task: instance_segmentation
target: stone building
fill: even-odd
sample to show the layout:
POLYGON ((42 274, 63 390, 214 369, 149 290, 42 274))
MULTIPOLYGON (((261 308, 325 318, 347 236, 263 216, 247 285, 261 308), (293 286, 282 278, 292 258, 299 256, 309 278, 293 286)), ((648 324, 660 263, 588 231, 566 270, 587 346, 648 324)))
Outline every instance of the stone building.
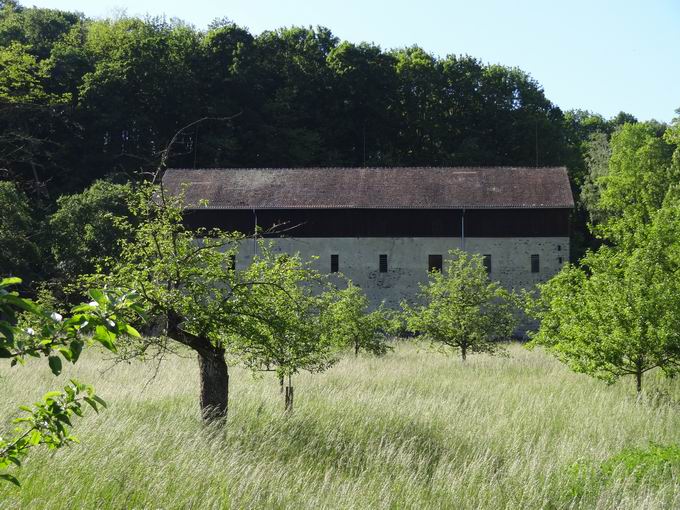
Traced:
MULTIPOLYGON (((394 307, 403 299, 413 296, 431 268, 441 268, 450 249, 458 248, 483 255, 490 277, 509 288, 528 288, 551 277, 569 260, 569 217, 574 204, 566 169, 562 167, 539 168, 517 167, 404 167, 400 168, 289 168, 267 169, 168 169, 162 182, 172 193, 184 188, 187 207, 185 219, 190 226, 214 227, 251 234, 257 230, 274 232, 263 235, 273 238, 275 249, 307 257, 318 256, 313 263, 322 272, 340 272, 362 287, 372 301, 394 307)), ((246 240, 239 254, 236 267, 243 267, 254 253, 257 244, 246 240)))

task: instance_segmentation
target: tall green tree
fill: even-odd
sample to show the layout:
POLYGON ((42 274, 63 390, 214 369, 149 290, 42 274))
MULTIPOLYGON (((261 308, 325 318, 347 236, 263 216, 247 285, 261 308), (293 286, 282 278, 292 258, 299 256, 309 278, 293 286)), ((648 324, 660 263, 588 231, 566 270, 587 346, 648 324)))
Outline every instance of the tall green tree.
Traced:
MULTIPOLYGON (((643 375, 656 367, 668 374, 675 374, 680 366, 680 277, 680 212, 678 181, 680 174, 680 158, 678 128, 662 129, 652 123, 640 124, 626 124, 614 133, 611 140, 611 155, 606 169, 593 176, 592 184, 597 188, 589 208, 601 219, 595 231, 608 241, 608 245, 586 255, 577 266, 567 266, 549 282, 541 286, 536 316, 542 322, 531 344, 545 346, 573 369, 611 382, 625 375, 634 375, 638 393, 642 391, 643 375)), ((608 149, 603 147, 596 163, 601 166, 608 149)))
POLYGON ((117 184, 105 181, 97 181, 81 193, 69 195, 62 195, 57 201, 57 210, 49 217, 49 227, 51 234, 51 252, 58 270, 58 274, 66 278, 72 278, 81 274, 94 272, 98 263, 109 257, 116 258, 119 251, 119 241, 130 233, 121 226, 121 220, 131 217, 128 207, 128 200, 132 190, 132 184, 117 184))
POLYGON ((625 124, 610 140, 611 155, 607 173, 597 178, 594 183, 599 187, 600 196, 596 206, 602 219, 595 231, 598 235, 622 245, 632 239, 631 234, 648 223, 653 215, 662 205, 670 186, 680 181, 680 163, 672 154, 678 149, 671 136, 664 136, 659 131, 659 126, 649 123, 625 124))

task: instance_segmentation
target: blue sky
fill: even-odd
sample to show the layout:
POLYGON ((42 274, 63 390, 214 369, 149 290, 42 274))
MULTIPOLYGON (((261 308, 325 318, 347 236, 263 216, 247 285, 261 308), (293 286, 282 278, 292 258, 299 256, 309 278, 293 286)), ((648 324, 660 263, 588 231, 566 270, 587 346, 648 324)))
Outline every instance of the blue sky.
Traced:
POLYGON ((298 25, 321 25, 329 27, 339 38, 355 42, 370 41, 388 49, 416 44, 437 55, 468 54, 487 62, 519 67, 533 76, 544 87, 547 97, 564 109, 583 108, 611 117, 623 109, 643 120, 654 118, 661 121, 671 121, 680 105, 680 0, 563 0, 559 1, 517 0, 512 2, 500 0, 410 0, 346 0, 335 2, 319 0, 230 0, 221 2, 205 0, 23 0, 23 4, 80 11, 91 17, 107 17, 122 9, 131 15, 162 15, 181 18, 203 29, 213 18, 226 17, 256 33, 283 26, 298 25))

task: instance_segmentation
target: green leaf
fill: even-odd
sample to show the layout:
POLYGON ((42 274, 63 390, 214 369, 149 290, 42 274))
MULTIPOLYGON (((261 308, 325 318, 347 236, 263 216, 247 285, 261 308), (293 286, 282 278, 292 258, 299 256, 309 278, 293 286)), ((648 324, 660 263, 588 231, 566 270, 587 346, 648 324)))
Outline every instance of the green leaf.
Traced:
POLYGON ((18 487, 21 487, 21 485, 17 478, 11 475, 7 474, 0 474, 0 479, 7 481, 12 483, 18 487))
POLYGON ((62 369, 62 362, 60 358, 56 356, 49 356, 48 361, 50 368, 54 375, 58 375, 61 373, 62 369))
POLYGON ((103 407, 106 408, 108 408, 108 406, 106 402, 103 399, 96 395, 94 395, 91 397, 103 407))
POLYGON ((73 362, 76 362, 79 358, 82 352, 83 346, 83 342, 80 340, 73 340, 70 344, 69 346, 71 351, 73 355, 73 362))
POLYGON ((0 287, 5 287, 7 286, 20 284, 22 281, 22 279, 17 277, 8 277, 1 280, 0 281, 0 287))
POLYGON ((94 300, 101 305, 101 304, 105 303, 106 299, 104 294, 101 290, 97 289, 90 289, 88 293, 92 298, 94 300))
POLYGON ((70 349, 70 348, 61 346, 63 347, 58 347, 57 349, 64 357, 67 361, 73 361, 73 354, 70 349))
POLYGON ((98 407, 96 401, 93 399, 88 397, 84 397, 85 402, 89 404, 94 410, 97 414, 99 412, 98 409, 98 407))
POLYGON ((14 338, 14 333, 15 329, 7 323, 4 321, 0 321, 0 332, 10 343, 13 342, 14 338))
POLYGON ((94 340, 98 341, 105 347, 111 351, 116 353, 116 349, 114 341, 116 337, 114 333, 110 332, 106 327, 102 325, 98 325, 95 330, 95 334, 93 336, 94 340))
POLYGON ((140 334, 135 328, 128 324, 125 325, 125 330, 127 334, 133 337, 140 338, 141 336, 140 334))

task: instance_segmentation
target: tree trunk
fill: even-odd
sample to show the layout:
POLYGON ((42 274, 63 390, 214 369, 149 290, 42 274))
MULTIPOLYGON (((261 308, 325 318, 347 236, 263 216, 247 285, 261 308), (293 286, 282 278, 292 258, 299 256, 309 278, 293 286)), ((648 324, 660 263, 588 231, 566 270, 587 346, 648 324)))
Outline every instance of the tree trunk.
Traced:
POLYGON ((290 412, 293 410, 294 392, 291 380, 291 376, 289 374, 288 379, 288 384, 285 388, 285 394, 284 409, 286 412, 290 412))
POLYGON ((465 343, 461 345, 461 351, 462 361, 465 362, 466 360, 467 349, 467 345, 465 343))
POLYGON ((639 356, 636 362, 636 386, 638 398, 641 396, 642 388, 643 366, 643 358, 639 356))
POLYGON ((355 357, 358 357, 359 349, 359 345, 358 341, 355 340, 354 343, 354 351, 355 357))
POLYGON ((284 376, 279 376, 280 392, 281 393, 285 392, 284 391, 284 376))
POLYGON ((203 419, 207 422, 215 421, 226 418, 228 409, 228 386, 229 382, 228 367, 224 357, 224 350, 215 348, 209 356, 199 353, 200 387, 200 405, 203 419))

